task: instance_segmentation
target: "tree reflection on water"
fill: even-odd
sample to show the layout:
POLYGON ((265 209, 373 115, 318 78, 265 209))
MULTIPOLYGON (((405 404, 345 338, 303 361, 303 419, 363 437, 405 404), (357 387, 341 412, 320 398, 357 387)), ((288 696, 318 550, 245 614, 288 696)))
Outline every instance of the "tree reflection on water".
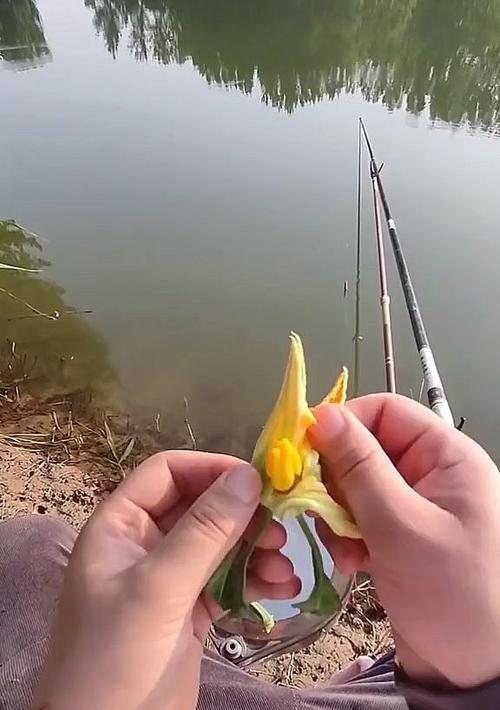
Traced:
POLYGON ((341 92, 360 91, 366 100, 381 101, 389 110, 403 106, 412 113, 418 113, 428 106, 431 118, 456 124, 467 123, 490 130, 496 130, 499 121, 500 51, 500 0, 409 0, 397 3, 391 0, 276 0, 272 2, 237 3, 226 0, 85 0, 85 4, 94 10, 95 27, 104 38, 109 51, 115 56, 121 43, 127 44, 137 60, 181 63, 189 59, 208 82, 237 88, 248 93, 258 86, 266 103, 290 112, 298 106, 337 96, 341 92))
POLYGON ((0 59, 14 66, 33 65, 50 59, 50 52, 46 41, 41 17, 36 4, 33 0, 0 0, 0 59))
POLYGON ((97 395, 107 396, 116 382, 116 376, 111 365, 106 345, 85 315, 67 305, 63 288, 46 277, 43 269, 50 266, 50 262, 42 258, 42 244, 38 237, 11 220, 0 220, 0 262, 27 269, 42 269, 41 273, 33 274, 0 269, 0 326, 2 333, 1 348, 4 354, 16 342, 16 350, 26 355, 33 363, 36 359, 36 382, 38 391, 52 390, 66 393, 76 389, 91 389, 97 395), (57 318, 51 317, 55 313, 59 314, 57 318))

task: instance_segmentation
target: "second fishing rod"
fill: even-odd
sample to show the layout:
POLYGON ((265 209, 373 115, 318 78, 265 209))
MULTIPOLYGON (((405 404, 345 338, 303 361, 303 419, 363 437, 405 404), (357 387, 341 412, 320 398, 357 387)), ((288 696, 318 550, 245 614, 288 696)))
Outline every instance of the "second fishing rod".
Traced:
POLYGON ((380 168, 376 162, 373 149, 363 121, 360 117, 359 121, 370 158, 370 166, 374 190, 374 198, 376 205, 379 196, 381 202, 401 283, 403 290, 413 332, 423 371, 425 386, 430 407, 435 413, 452 426, 454 426, 454 419, 444 389, 426 331, 407 264, 397 232, 395 222, 392 216, 380 174, 380 168))

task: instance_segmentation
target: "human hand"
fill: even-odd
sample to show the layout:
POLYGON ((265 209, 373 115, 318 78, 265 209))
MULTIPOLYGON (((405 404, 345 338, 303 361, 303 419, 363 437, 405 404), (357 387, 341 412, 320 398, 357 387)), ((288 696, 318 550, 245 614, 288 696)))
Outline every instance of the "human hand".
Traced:
POLYGON ((350 401, 345 408, 322 405, 315 410, 318 424, 310 429, 311 441, 322 457, 324 480, 334 498, 347 505, 355 518, 365 541, 336 538, 321 520, 317 521, 318 532, 341 570, 351 573, 364 568, 372 574, 379 597, 390 618, 396 642, 397 657, 407 674, 417 680, 446 683, 465 688, 475 686, 500 676, 500 601, 500 478, 498 469, 482 448, 462 433, 449 427, 427 408, 401 396, 377 394, 350 401))
MULTIPOLYGON (((203 596, 203 589, 213 572, 255 518, 261 490, 261 480, 255 469, 230 456, 194 452, 172 451, 153 456, 138 467, 95 512, 78 538, 68 568, 51 648, 34 708, 56 710, 157 710, 190 710, 196 706, 203 643, 217 610, 213 602, 203 596)), ((278 551, 286 541, 285 529, 274 521, 261 536, 249 573, 248 594, 251 598, 291 598, 301 589, 289 560, 278 551)))

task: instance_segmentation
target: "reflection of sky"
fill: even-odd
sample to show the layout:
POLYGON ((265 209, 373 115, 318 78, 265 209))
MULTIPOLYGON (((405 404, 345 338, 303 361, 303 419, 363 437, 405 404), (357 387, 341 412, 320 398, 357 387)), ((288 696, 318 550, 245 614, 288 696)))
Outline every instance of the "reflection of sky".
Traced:
MULTIPOLYGON (((265 606, 273 615, 277 619, 282 619, 294 616, 299 612, 292 605, 306 600, 309 596, 313 587, 314 579, 310 548, 305 538, 296 521, 288 521, 286 525, 288 536, 287 544, 283 550, 284 552, 292 561, 302 582, 302 590, 300 595, 291 602, 266 600, 263 602, 265 606)), ((331 576, 333 573, 333 566, 331 558, 322 546, 325 573, 331 576)), ((313 530, 313 524, 309 525, 313 530)))

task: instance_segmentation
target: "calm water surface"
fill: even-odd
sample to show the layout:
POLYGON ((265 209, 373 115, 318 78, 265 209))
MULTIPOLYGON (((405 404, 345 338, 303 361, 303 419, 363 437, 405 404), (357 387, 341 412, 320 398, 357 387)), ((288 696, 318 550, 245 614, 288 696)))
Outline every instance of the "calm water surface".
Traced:
MULTIPOLYGON (((433 345, 455 414, 468 416, 468 431, 499 457, 500 231, 500 1, 280 0, 247 4, 213 0, 2 0, 0 5, 0 157, 0 217, 13 218, 40 236, 41 253, 3 233, 0 258, 25 264, 46 261, 42 276, 1 275, 0 283, 42 310, 89 309, 92 314, 65 316, 57 323, 45 319, 7 320, 23 309, 0 293, 2 339, 9 337, 45 359, 75 356, 68 366, 77 384, 109 392, 145 421, 161 411, 164 429, 182 428, 183 398, 188 396, 193 425, 207 447, 247 452, 276 395, 286 358, 288 330, 302 334, 309 364, 311 401, 321 398, 343 363, 351 365, 353 344, 357 117, 364 116, 380 159, 385 161, 384 177, 433 345), (344 280, 351 286, 343 298, 344 280)), ((364 173, 361 392, 384 389, 384 375, 369 183, 364 173)), ((420 373, 397 277, 391 275, 399 391, 419 393, 420 373)))

